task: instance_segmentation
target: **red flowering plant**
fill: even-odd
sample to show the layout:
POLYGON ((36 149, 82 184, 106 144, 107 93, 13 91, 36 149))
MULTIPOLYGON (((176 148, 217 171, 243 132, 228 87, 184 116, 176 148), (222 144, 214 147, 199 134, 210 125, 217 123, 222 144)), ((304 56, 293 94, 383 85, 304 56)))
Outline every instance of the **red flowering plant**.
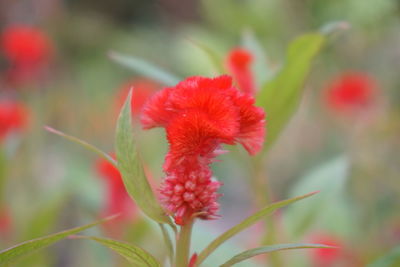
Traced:
POLYGON ((183 225, 197 217, 204 219, 213 219, 218 217, 217 213, 219 206, 217 202, 219 195, 217 191, 221 183, 212 178, 212 172, 209 166, 222 151, 221 145, 239 143, 243 145, 250 154, 254 154, 261 149, 264 137, 264 111, 260 108, 254 106, 254 98, 240 92, 232 86, 232 79, 228 76, 221 76, 213 79, 201 77, 192 77, 185 80, 174 87, 168 87, 154 95, 144 108, 141 122, 145 129, 156 127, 162 127, 166 129, 167 137, 170 147, 165 161, 164 168, 166 175, 160 190, 165 208, 174 217, 177 224, 183 225))
POLYGON ((53 46, 50 40, 46 34, 38 28, 27 25, 10 25, 3 30, 0 39, 0 53, 5 59, 8 65, 4 73, 4 82, 10 86, 14 87, 15 86, 25 85, 42 77, 45 70, 48 66, 53 54, 53 46))
MULTIPOLYGON (((278 136, 296 109, 300 99, 304 81, 309 71, 312 60, 325 42, 326 35, 318 32, 304 35, 295 40, 288 48, 287 61, 271 80, 261 85, 255 85, 249 67, 251 57, 243 51, 236 51, 232 56, 228 68, 234 79, 227 75, 220 75, 213 78, 198 76, 181 79, 137 58, 114 53, 110 54, 114 60, 139 72, 167 86, 153 95, 142 108, 141 123, 145 130, 157 127, 164 128, 169 146, 163 166, 164 176, 157 190, 153 189, 144 170, 137 143, 132 110, 136 100, 133 87, 128 95, 117 120, 115 144, 116 159, 86 142, 48 127, 49 131, 64 137, 89 149, 101 156, 108 163, 103 173, 113 172, 112 187, 120 189, 120 179, 114 180, 120 173, 125 188, 129 195, 135 202, 137 208, 160 226, 168 258, 161 260, 138 246, 133 244, 106 238, 80 235, 74 238, 89 239, 108 247, 118 253, 136 266, 161 266, 161 262, 166 262, 175 267, 200 266, 223 243, 278 209, 305 198, 312 196, 315 192, 273 203, 269 199, 259 203, 258 211, 244 219, 217 237, 203 249, 198 252, 191 251, 191 236, 196 221, 222 219, 219 210, 220 188, 222 184, 213 174, 210 166, 220 154, 225 153, 225 145, 241 144, 250 155, 258 155, 254 163, 258 171, 256 180, 262 177, 262 157, 278 136)), ((0 260, 8 263, 29 252, 49 245, 59 240, 110 219, 109 218, 91 224, 75 228, 17 245, 0 253, 0 260)), ((322 244, 299 243, 279 244, 267 243, 234 256, 219 266, 230 266, 258 255, 283 250, 303 248, 329 248, 322 244)), ((115 205, 121 210, 124 205, 120 190, 115 205)), ((255 194, 265 194, 265 187, 255 188, 255 194)))
POLYGON ((365 73, 352 71, 343 73, 336 77, 330 82, 326 91, 325 92, 325 100, 329 108, 336 113, 347 114, 352 114, 357 113, 368 108, 376 101, 377 87, 377 83, 371 75, 365 73))

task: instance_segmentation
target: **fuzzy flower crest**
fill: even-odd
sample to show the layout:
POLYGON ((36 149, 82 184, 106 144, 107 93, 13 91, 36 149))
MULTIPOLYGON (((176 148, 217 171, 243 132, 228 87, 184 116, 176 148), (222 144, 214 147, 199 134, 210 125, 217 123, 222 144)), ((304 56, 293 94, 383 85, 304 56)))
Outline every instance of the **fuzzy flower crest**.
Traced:
POLYGON ((216 218, 219 207, 217 200, 219 196, 217 191, 221 184, 213 177, 209 166, 217 155, 221 153, 221 144, 241 143, 250 154, 255 154, 261 149, 264 138, 264 111, 260 108, 254 106, 255 99, 248 94, 242 93, 232 86, 232 80, 227 74, 213 79, 197 76, 188 78, 175 86, 163 89, 153 96, 144 107, 141 121, 145 129, 156 127, 162 127, 166 129, 168 142, 170 146, 164 165, 166 176, 160 189, 162 199, 167 210, 175 216, 175 221, 179 224, 184 224, 189 217, 196 216, 206 220, 216 218))

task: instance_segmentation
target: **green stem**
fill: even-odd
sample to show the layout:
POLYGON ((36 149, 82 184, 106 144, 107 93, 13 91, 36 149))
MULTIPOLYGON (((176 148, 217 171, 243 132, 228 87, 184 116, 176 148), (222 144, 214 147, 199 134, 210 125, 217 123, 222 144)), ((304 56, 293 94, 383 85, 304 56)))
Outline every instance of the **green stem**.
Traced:
POLYGON ((194 223, 194 219, 190 219, 186 224, 182 226, 179 232, 178 237, 176 249, 175 266, 178 267, 187 267, 189 262, 190 245, 191 241, 191 236, 192 228, 194 223))
MULTIPOLYGON (((270 191, 271 189, 269 185, 267 176, 265 175, 263 166, 263 162, 262 158, 256 158, 253 167, 253 177, 252 181, 253 189, 255 193, 256 197, 256 204, 258 208, 262 208, 268 205, 272 202, 272 197, 270 191)), ((262 245, 271 245, 276 244, 278 240, 276 231, 277 231, 276 223, 273 216, 266 218, 265 227, 266 231, 264 236, 262 239, 262 245)), ((270 253, 269 260, 272 266, 277 267, 282 267, 283 263, 278 253, 270 253)))

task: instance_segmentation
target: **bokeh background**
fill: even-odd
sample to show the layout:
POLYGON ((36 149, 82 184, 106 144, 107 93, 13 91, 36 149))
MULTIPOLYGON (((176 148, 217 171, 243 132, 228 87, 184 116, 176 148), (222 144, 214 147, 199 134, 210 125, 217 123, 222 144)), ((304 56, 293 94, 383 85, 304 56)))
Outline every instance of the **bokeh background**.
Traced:
MULTIPOLYGON (((258 84, 266 80, 283 64, 287 44, 300 34, 316 31, 333 22, 342 21, 343 29, 331 37, 314 63, 300 108, 267 156, 263 166, 270 196, 276 200, 321 189, 321 194, 282 211, 275 216, 275 237, 282 243, 313 240, 341 246, 337 252, 288 251, 280 254, 285 266, 400 266, 400 116, 399 70, 400 64, 400 2, 395 0, 186 0, 118 0, 114 1, 66 0, 1 0, 0 5, 0 29, 3 39, 0 54, 0 101, 14 101, 23 106, 24 125, 1 137, 1 189, 0 250, 22 241, 86 223, 102 216, 107 210, 110 182, 103 178, 113 172, 100 164, 96 155, 44 130, 45 124, 85 140, 109 153, 113 152, 115 121, 128 86, 133 85, 147 92, 160 89, 164 86, 110 60, 111 51, 135 56, 181 77, 196 75, 215 76, 219 74, 207 54, 198 44, 204 44, 224 59, 233 48, 257 42, 260 53, 254 55, 264 63, 254 69, 258 84), (365 79, 374 92, 367 103, 355 112, 331 107, 327 95, 335 80, 349 73, 356 73, 365 79), (34 29, 35 38, 45 38, 45 44, 39 45, 39 57, 19 67, 4 45, 5 32, 20 27, 34 29), (328 262, 318 264, 318 257, 334 259, 328 262), (390 254, 390 259, 379 260, 390 254)), ((194 235, 194 250, 199 251, 208 241, 255 210, 253 188, 248 178, 251 174, 249 160, 243 149, 231 148, 231 153, 221 156, 221 161, 212 167, 222 183, 221 220, 198 223, 194 235)), ((127 266, 126 262, 99 245, 81 240, 67 240, 19 262, 14 266, 127 266)), ((122 225, 92 229, 88 233, 119 238, 134 242, 161 258, 165 255, 159 230, 139 210, 122 225)), ((143 132, 137 122, 137 135, 146 170, 156 186, 163 175, 162 165, 167 148, 164 133, 159 129, 143 132)), ((264 227, 259 224, 225 244, 205 266, 216 266, 236 253, 260 244, 264 227)), ((236 266, 264 266, 262 257, 236 266)), ((21 39, 28 46, 33 37, 21 39)), ((2 120, 0 130, 5 131, 6 120, 2 120)))

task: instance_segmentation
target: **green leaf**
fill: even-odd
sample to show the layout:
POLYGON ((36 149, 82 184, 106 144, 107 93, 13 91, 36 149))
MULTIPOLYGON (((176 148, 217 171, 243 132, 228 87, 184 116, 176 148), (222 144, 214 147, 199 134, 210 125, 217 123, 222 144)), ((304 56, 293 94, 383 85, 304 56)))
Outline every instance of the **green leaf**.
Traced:
POLYGON ((114 61, 140 74, 149 78, 160 82, 168 86, 172 86, 178 83, 181 79, 175 75, 171 74, 148 62, 139 58, 132 56, 130 56, 115 52, 110 52, 109 57, 114 61))
POLYGON ((225 72, 225 70, 222 61, 223 63, 223 60, 219 54, 206 44, 197 41, 191 40, 193 39, 188 39, 189 42, 199 49, 204 52, 209 59, 210 61, 213 65, 216 71, 220 74, 226 73, 225 72))
POLYGON ((164 225, 165 224, 159 224, 159 226, 161 230, 163 236, 164 242, 166 246, 171 263, 173 263, 174 257, 174 248, 170 235, 164 225))
POLYGON ((74 228, 53 234, 43 237, 23 242, 10 248, 0 251, 0 265, 12 262, 22 257, 31 253, 39 250, 57 242, 58 241, 63 239, 69 236, 110 220, 117 216, 111 216, 102 220, 96 221, 96 222, 79 227, 74 228))
POLYGON ((199 254, 197 262, 199 264, 202 262, 214 251, 223 243, 245 229, 253 225, 263 217, 273 212, 278 209, 300 200, 312 196, 318 192, 313 192, 308 194, 289 199, 274 203, 264 208, 252 215, 247 218, 240 223, 236 225, 218 237, 213 241, 199 254))
POLYGON ((240 262, 248 259, 255 256, 272 252, 295 249, 314 248, 330 248, 334 249, 334 247, 324 245, 316 244, 276 244, 278 245, 265 246, 245 251, 233 257, 229 260, 220 266, 221 267, 228 267, 240 262))
POLYGON ((264 48, 260 43, 256 36, 255 36, 254 32, 247 28, 242 34, 242 45, 251 52, 254 56, 254 63, 252 67, 253 72, 257 81, 257 85, 263 84, 273 75, 274 69, 270 64, 264 48))
POLYGON ((115 240, 90 236, 74 236, 74 238, 81 239, 87 239, 92 240, 111 249, 123 257, 135 266, 152 267, 157 267, 161 266, 154 256, 149 253, 143 249, 139 247, 128 243, 115 240))
POLYGON ((353 234, 356 230, 351 222, 353 215, 351 211, 351 203, 348 202, 346 195, 349 167, 349 162, 348 158, 344 156, 340 156, 322 164, 302 177, 298 181, 291 190, 289 195, 294 196, 302 194, 310 190, 318 190, 321 192, 312 200, 306 200, 300 205, 292 206, 288 208, 284 215, 285 228, 290 236, 297 238, 301 236, 312 227, 316 227, 316 223, 323 229, 329 229, 335 232, 341 232, 346 236, 353 234), (335 206, 330 204, 335 202, 335 206), (329 209, 323 208, 329 206, 329 209))
POLYGON ((400 266, 400 246, 397 246, 389 252, 389 253, 382 257, 372 263, 368 264, 367 267, 393 267, 400 266))
POLYGON ((322 47, 326 39, 324 35, 319 33, 311 33, 300 36, 291 43, 288 48, 286 58, 286 62, 276 76, 265 84, 257 96, 257 104, 265 109, 267 121, 266 125, 268 135, 264 147, 264 151, 270 148, 275 141, 298 107, 303 91, 306 78, 310 71, 312 61, 322 47))
POLYGON ((151 188, 144 172, 143 167, 138 154, 134 138, 133 131, 131 113, 131 98, 132 92, 131 90, 120 113, 117 123, 116 132, 115 149, 117 157, 118 167, 119 171, 120 171, 127 191, 144 213, 152 219, 160 223, 167 223, 172 224, 171 220, 165 213, 159 204, 151 188))
POLYGON ((49 132, 60 136, 81 146, 88 150, 89 150, 97 154, 101 157, 102 157, 108 161, 113 165, 117 167, 116 161, 110 156, 96 147, 76 137, 69 135, 66 134, 51 127, 47 126, 43 127, 49 132))

